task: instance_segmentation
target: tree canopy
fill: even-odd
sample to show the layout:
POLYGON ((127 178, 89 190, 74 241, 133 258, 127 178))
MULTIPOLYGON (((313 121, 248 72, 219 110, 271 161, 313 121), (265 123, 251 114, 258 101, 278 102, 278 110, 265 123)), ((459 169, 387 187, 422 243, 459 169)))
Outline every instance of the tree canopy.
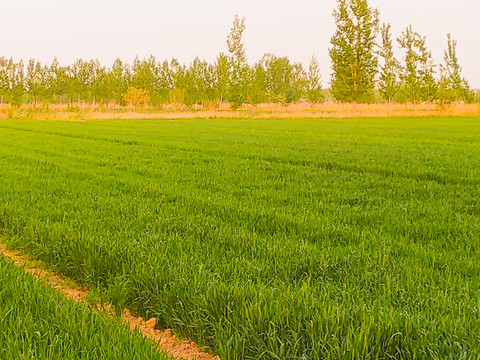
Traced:
POLYGON ((125 94, 131 88, 144 91, 152 107, 168 103, 182 103, 188 105, 230 103, 234 109, 246 103, 255 104, 266 102, 288 103, 302 101, 317 103, 329 97, 342 102, 368 102, 384 100, 390 102, 451 101, 473 101, 474 97, 467 81, 463 76, 456 50, 457 42, 448 35, 443 65, 434 65, 425 37, 408 27, 393 42, 390 24, 379 27, 379 11, 371 7, 368 0, 337 0, 337 6, 333 13, 336 25, 329 52, 332 64, 332 72, 329 89, 322 88, 321 71, 317 58, 313 55, 306 69, 301 63, 291 61, 288 57, 267 53, 256 63, 249 65, 244 39, 246 24, 245 18, 235 17, 226 39, 227 52, 219 54, 214 62, 210 63, 197 57, 189 64, 182 64, 176 58, 160 60, 152 56, 142 59, 136 57, 131 65, 117 58, 111 66, 105 66, 95 59, 78 59, 73 64, 64 66, 54 59, 51 64, 43 64, 37 60, 19 61, 0 56, 0 102, 17 106, 28 102, 34 106, 41 103, 62 103, 87 102, 95 104, 115 103, 126 106, 125 94), (396 53, 403 55, 397 60, 396 53))

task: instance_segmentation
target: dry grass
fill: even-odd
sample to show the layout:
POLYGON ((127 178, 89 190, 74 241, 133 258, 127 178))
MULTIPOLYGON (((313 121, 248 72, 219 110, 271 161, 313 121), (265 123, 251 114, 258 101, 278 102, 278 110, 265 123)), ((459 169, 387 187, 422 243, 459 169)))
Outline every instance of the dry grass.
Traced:
POLYGON ((45 106, 41 105, 34 109, 29 105, 24 105, 18 109, 11 108, 7 103, 0 110, 0 119, 14 118, 18 117, 42 120, 63 120, 78 121, 98 119, 180 119, 203 118, 242 118, 246 117, 259 118, 350 118, 359 117, 396 117, 413 116, 417 117, 428 116, 480 116, 480 103, 471 104, 459 103, 446 105, 434 104, 359 104, 345 103, 345 104, 329 102, 330 103, 316 104, 302 103, 285 105, 269 103, 254 105, 245 105, 236 111, 231 110, 229 104, 224 104, 220 106, 210 106, 206 108, 200 105, 186 106, 182 104, 168 104, 158 108, 133 109, 132 107, 121 107, 115 104, 98 105, 80 104, 72 108, 65 105, 51 105, 45 106))

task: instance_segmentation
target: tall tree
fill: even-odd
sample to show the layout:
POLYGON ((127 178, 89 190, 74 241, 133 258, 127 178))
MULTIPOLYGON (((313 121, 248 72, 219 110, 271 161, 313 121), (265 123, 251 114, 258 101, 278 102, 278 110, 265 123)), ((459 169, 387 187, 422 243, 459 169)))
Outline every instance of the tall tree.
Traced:
POLYGON ((131 85, 136 88, 143 89, 147 91, 151 100, 154 105, 158 105, 159 101, 157 94, 158 84, 159 78, 158 73, 159 75, 158 65, 155 57, 151 56, 149 58, 141 60, 137 57, 134 60, 132 68, 132 74, 131 85))
POLYGON ((441 66, 441 76, 439 94, 441 100, 449 102, 462 100, 468 102, 473 100, 473 95, 467 80, 462 77, 462 69, 459 64, 456 50, 457 42, 451 38, 451 34, 447 34, 447 48, 444 53, 444 60, 445 64, 441 66))
POLYGON ((393 43, 390 30, 392 25, 388 24, 383 24, 381 31, 382 44, 379 53, 381 60, 379 79, 379 89, 385 99, 390 103, 393 101, 399 89, 399 78, 398 74, 400 69, 400 65, 397 59, 395 58, 393 50, 393 43))
POLYGON ((291 77, 292 77, 292 66, 287 58, 282 57, 278 57, 272 54, 265 54, 262 60, 265 69, 266 91, 268 100, 272 102, 277 102, 286 103, 288 100, 291 77))
POLYGON ((68 87, 68 78, 67 69, 59 64, 57 58, 54 58, 51 64, 48 68, 49 80, 49 97, 55 104, 59 98, 61 102, 63 99, 62 97, 67 93, 68 87))
POLYGON ((45 84, 44 80, 45 74, 45 70, 39 61, 33 60, 35 59, 30 59, 27 64, 25 76, 24 83, 26 89, 26 93, 30 99, 33 105, 36 105, 40 99, 45 93, 45 84))
POLYGON ((168 102, 169 95, 175 84, 175 75, 170 66, 169 61, 165 60, 158 66, 159 77, 158 81, 157 96, 159 102, 164 103, 168 102))
POLYGON ((186 73, 186 67, 177 60, 179 59, 173 58, 170 63, 170 69, 173 76, 173 84, 172 88, 169 93, 169 103, 184 103, 185 95, 185 90, 188 86, 187 78, 186 73))
POLYGON ((314 54, 310 60, 306 83, 306 98, 312 103, 317 103, 324 99, 324 96, 322 86, 320 67, 319 63, 316 57, 315 58, 314 54))
POLYGON ((300 63, 291 63, 287 57, 278 57, 272 54, 265 54, 259 64, 254 67, 254 77, 259 76, 261 79, 253 79, 253 87, 256 93, 259 85, 263 82, 265 96, 268 101, 275 102, 288 103, 298 101, 303 95, 305 90, 306 74, 300 63))
POLYGON ((205 60, 201 61, 197 56, 194 60, 186 70, 185 96, 184 103, 188 105, 203 103, 208 100, 208 95, 210 90, 211 82, 211 77, 210 77, 208 64, 205 60))
POLYGON ((16 63, 12 58, 8 59, 2 57, 0 60, 0 87, 2 102, 8 102, 16 107, 23 103, 25 89, 24 85, 25 81, 25 74, 23 61, 16 63))
POLYGON ((233 25, 227 37, 227 47, 230 54, 229 58, 231 70, 230 75, 229 98, 232 102, 233 108, 237 108, 247 101, 248 88, 249 70, 246 57, 243 39, 243 34, 245 30, 245 18, 240 19, 237 14, 234 19, 233 25))
POLYGON ((268 100, 267 87, 267 76, 266 71, 264 66, 263 57, 262 60, 254 65, 252 69, 252 82, 250 90, 251 93, 252 103, 257 104, 269 101, 268 100))
POLYGON ((378 59, 375 49, 379 26, 379 10, 370 7, 367 0, 337 0, 337 8, 333 13, 336 25, 336 31, 331 40, 331 47, 329 51, 332 64, 331 92, 338 101, 353 102, 366 102, 373 93, 378 65, 378 59))
POLYGON ((117 58, 114 62, 111 67, 107 73, 105 81, 108 94, 107 95, 107 101, 114 101, 118 104, 124 104, 124 100, 122 94, 126 92, 129 86, 130 78, 130 73, 128 64, 125 64, 121 59, 117 58))
POLYGON ((3 102, 6 101, 7 98, 10 92, 10 84, 8 70, 8 66, 9 62, 7 58, 3 57, 0 57, 0 96, 1 106, 3 106, 3 102))
POLYGON ((89 65, 90 70, 91 74, 91 81, 89 85, 89 92, 92 97, 92 101, 95 106, 96 101, 97 102, 101 101, 105 101, 107 97, 106 90, 107 92, 106 84, 107 86, 106 79, 107 71, 105 67, 101 65, 98 59, 90 60, 89 65))
POLYGON ((90 87, 92 83, 92 70, 90 61, 85 61, 81 59, 77 59, 71 67, 70 69, 71 83, 71 89, 70 91, 73 96, 73 99, 77 98, 77 101, 88 100, 90 92, 90 87))
POLYGON ((227 97, 227 93, 229 82, 231 69, 230 64, 229 58, 225 53, 220 53, 216 60, 215 67, 215 86, 220 106, 227 97))
POLYGON ((435 79, 435 66, 433 62, 431 52, 427 49, 426 42, 426 37, 422 36, 418 33, 413 31, 410 25, 401 35, 397 40, 400 46, 405 51, 403 68, 401 72, 400 77, 402 84, 402 90, 405 100, 417 103, 420 101, 431 101, 435 99, 437 95, 437 83, 435 79))

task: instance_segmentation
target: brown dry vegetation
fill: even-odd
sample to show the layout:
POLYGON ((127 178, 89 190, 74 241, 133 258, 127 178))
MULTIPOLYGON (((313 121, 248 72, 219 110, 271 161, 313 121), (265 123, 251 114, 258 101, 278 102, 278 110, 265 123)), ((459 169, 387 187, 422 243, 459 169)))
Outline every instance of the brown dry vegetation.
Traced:
POLYGON ((121 107, 114 104, 100 105, 78 104, 73 107, 65 105, 38 105, 34 108, 30 105, 24 105, 20 108, 13 109, 6 103, 0 110, 0 119, 15 118, 27 118, 41 120, 97 120, 120 119, 180 119, 203 118, 243 118, 247 117, 258 118, 343 118, 366 117, 396 117, 413 116, 417 117, 430 116, 480 116, 480 104, 476 103, 472 104, 458 103, 445 105, 428 103, 424 104, 359 104, 330 102, 321 104, 302 103, 285 105, 279 104, 272 104, 244 105, 236 111, 231 110, 229 104, 205 107, 200 105, 188 106, 180 104, 168 104, 160 108, 145 108, 141 110, 134 110, 131 106, 121 107))

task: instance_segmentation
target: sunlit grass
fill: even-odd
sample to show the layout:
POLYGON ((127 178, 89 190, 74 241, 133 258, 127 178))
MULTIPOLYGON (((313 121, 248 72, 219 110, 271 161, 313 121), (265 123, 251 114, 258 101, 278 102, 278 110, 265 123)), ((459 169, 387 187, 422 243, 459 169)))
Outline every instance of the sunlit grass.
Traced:
POLYGON ((51 122, 9 120, 0 122, 0 225, 10 245, 21 248, 57 268, 63 274, 101 289, 114 300, 140 313, 157 318, 161 327, 168 327, 211 347, 222 359, 415 358, 476 358, 480 356, 479 282, 480 202, 480 118, 368 118, 364 119, 115 121, 51 122))
POLYGON ((7 359, 107 359, 169 359, 155 350, 153 344, 147 341, 139 334, 130 332, 118 319, 113 319, 104 314, 67 300, 53 289, 40 283, 0 256, 0 359, 7 359))

